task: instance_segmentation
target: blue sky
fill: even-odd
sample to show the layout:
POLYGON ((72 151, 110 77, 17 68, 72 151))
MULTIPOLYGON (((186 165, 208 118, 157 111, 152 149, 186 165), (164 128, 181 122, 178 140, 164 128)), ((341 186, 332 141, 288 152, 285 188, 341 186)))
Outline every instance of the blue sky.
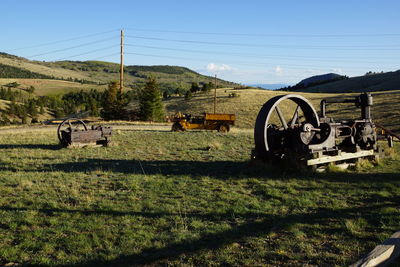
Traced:
POLYGON ((116 0, 110 1, 92 0, 46 1, 42 0, 22 1, 2 0, 0 21, 2 28, 0 51, 37 60, 100 60, 119 62, 119 29, 125 29, 125 65, 176 65, 185 66, 208 75, 217 74, 220 78, 243 83, 282 83, 293 84, 306 77, 329 72, 335 72, 350 76, 362 75, 368 71, 390 71, 399 69, 400 57, 400 1, 390 0, 377 0, 317 1, 311 0, 249 1, 187 1, 126 1, 116 0))

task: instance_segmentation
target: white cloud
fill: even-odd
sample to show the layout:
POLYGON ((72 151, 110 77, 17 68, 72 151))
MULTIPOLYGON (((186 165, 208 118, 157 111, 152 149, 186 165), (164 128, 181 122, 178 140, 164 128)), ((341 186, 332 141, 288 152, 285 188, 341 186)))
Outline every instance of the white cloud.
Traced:
POLYGON ((274 69, 275 73, 278 75, 282 75, 284 70, 283 69, 282 67, 278 66, 277 65, 274 69))
POLYGON ((226 64, 220 64, 220 65, 212 63, 210 63, 206 66, 206 70, 209 72, 227 71, 231 71, 232 69, 232 67, 226 64))
POLYGON ((330 70, 334 73, 337 73, 342 74, 343 72, 341 68, 334 68, 330 70))
POLYGON ((308 70, 298 71, 290 69, 283 68, 277 64, 275 67, 251 69, 248 68, 244 69, 225 64, 220 64, 210 63, 207 65, 203 67, 205 68, 196 69, 196 71, 205 75, 212 75, 217 74, 218 78, 239 83, 248 84, 255 84, 266 83, 271 84, 275 83, 290 84, 296 84, 301 80, 320 73, 316 73, 315 70, 308 70))

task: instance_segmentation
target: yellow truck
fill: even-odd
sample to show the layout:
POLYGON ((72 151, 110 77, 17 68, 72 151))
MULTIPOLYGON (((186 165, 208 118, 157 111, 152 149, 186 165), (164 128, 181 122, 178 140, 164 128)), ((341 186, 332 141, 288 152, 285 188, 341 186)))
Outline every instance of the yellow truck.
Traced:
POLYGON ((220 132, 229 132, 231 126, 233 126, 235 121, 235 114, 224 114, 204 113, 200 116, 192 116, 188 114, 177 113, 173 119, 172 131, 183 131, 193 129, 216 130, 220 132))

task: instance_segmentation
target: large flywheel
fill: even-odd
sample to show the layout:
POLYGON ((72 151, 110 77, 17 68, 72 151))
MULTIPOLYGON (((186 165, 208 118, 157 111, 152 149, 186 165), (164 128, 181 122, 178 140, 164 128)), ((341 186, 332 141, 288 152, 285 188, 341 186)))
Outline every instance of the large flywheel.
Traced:
POLYGON ((307 145, 311 144, 318 134, 320 124, 318 116, 315 110, 309 101, 300 95, 289 94, 285 95, 276 96, 267 101, 260 110, 256 120, 254 135, 255 141, 255 149, 256 157, 260 158, 283 157, 288 153, 293 152, 301 152, 307 145))

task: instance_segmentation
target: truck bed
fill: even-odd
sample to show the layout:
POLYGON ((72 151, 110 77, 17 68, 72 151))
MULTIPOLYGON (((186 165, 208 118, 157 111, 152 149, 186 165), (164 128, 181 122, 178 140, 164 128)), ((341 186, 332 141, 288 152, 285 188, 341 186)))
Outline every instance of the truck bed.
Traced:
POLYGON ((210 121, 230 121, 234 122, 235 120, 235 114, 220 114, 206 113, 205 116, 205 120, 210 121))

